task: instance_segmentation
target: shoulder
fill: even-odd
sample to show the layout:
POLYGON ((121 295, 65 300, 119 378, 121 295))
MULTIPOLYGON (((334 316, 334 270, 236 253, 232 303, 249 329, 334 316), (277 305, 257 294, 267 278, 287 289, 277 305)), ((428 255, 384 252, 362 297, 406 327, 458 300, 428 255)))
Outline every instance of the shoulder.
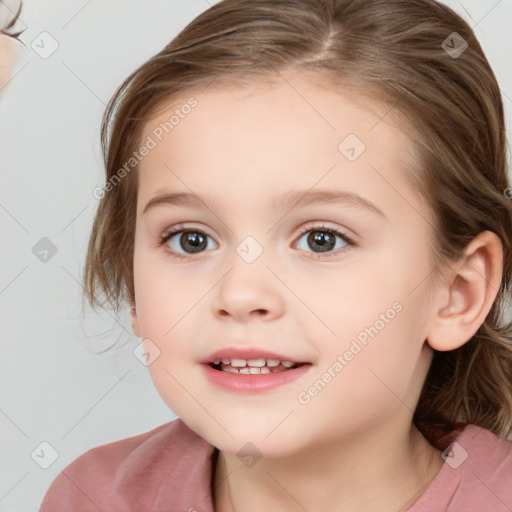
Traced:
POLYGON ((500 438, 490 431, 479 426, 470 424, 460 433, 443 453, 445 462, 437 476, 425 492, 410 510, 410 512, 423 512, 437 510, 453 511, 510 512, 512 508, 512 442, 505 438, 500 438))
MULTIPOLYGON (((474 425, 468 425, 455 441, 462 446, 467 446, 468 450, 468 458, 472 457, 474 463, 478 463, 483 476, 493 474, 497 475, 502 473, 510 476, 512 469, 512 441, 506 438, 499 437, 487 429, 474 425)), ((475 465, 468 463, 468 467, 475 465)))
POLYGON ((53 481, 42 502, 40 512, 56 512, 74 510, 84 512, 103 510, 111 512, 121 512, 141 510, 163 510, 169 506, 169 500, 188 500, 200 491, 208 493, 214 447, 195 433, 179 419, 177 419, 145 433, 90 449, 67 466, 53 481))
POLYGON ((459 467, 461 483, 461 488, 470 495, 472 494, 493 511, 504 510, 510 511, 512 507, 512 442, 506 438, 500 438, 488 430, 475 425, 469 425, 455 443, 454 452, 458 447, 464 460, 459 467))

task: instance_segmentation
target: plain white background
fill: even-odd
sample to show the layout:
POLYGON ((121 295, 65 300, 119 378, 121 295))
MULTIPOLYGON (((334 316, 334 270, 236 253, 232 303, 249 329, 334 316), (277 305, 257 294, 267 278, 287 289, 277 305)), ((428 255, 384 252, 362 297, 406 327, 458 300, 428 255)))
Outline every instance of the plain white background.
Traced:
MULTIPOLYGON (((8 88, 0 93, 0 224, 2 245, 0 254, 1 372, 0 414, 2 477, 0 481, 0 512, 36 511, 49 484, 64 467, 89 448, 145 432, 176 418, 153 387, 147 370, 132 353, 139 341, 132 333, 128 313, 119 325, 107 312, 97 316, 90 311, 82 318, 80 284, 89 234, 97 204, 92 192, 105 181, 99 142, 100 120, 106 105, 118 84, 133 70, 168 43, 188 22, 215 2, 203 0, 101 0, 48 0, 41 2, 26 0, 18 27, 28 27, 21 39, 29 49, 20 46, 19 60, 8 88), (57 252, 44 263, 32 252, 43 237, 49 239, 57 252), (59 47, 45 59, 37 52, 51 51, 52 38, 59 47), (58 454, 54 462, 52 449, 41 442, 49 443, 58 454), (104 350, 116 342, 118 349, 104 350)), ((472 25, 499 80, 509 125, 512 113, 512 68, 509 50, 512 46, 512 0, 465 0, 446 2, 472 25)))

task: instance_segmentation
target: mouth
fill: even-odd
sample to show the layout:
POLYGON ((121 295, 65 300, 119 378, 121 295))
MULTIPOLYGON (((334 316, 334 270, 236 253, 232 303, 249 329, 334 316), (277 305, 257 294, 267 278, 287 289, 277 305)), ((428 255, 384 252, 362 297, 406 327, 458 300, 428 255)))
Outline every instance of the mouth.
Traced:
POLYGON ((259 358, 250 359, 234 358, 232 359, 226 358, 215 359, 208 365, 213 369, 222 372, 237 374, 243 374, 252 375, 276 373, 295 369, 308 363, 298 363, 286 360, 259 358))
POLYGON ((268 392, 289 384, 309 374, 313 367, 312 363, 299 356, 286 355, 267 350, 261 347, 236 347, 232 346, 218 350, 205 357, 201 362, 207 378, 215 387, 232 393, 249 394, 268 392))

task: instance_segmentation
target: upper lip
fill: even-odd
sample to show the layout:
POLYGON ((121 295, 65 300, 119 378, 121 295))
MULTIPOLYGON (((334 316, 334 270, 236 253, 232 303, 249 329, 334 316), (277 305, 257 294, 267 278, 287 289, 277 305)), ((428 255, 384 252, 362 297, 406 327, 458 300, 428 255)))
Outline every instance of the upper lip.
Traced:
POLYGON ((246 360, 253 359, 267 359, 283 361, 290 361, 296 363, 306 363, 309 361, 304 361, 292 356, 288 356, 263 349, 243 347, 225 347, 227 348, 220 349, 208 355, 200 361, 203 364, 210 364, 214 362, 214 360, 221 359, 242 359, 246 360))

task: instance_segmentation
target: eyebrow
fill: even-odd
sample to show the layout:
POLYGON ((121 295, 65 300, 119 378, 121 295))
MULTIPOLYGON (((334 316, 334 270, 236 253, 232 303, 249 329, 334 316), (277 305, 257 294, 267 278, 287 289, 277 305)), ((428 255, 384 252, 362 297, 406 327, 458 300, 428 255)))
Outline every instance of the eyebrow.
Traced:
MULTIPOLYGON (((367 199, 353 192, 328 190, 308 191, 295 190, 275 196, 270 205, 276 210, 289 210, 297 206, 320 205, 338 205, 347 204, 361 207, 378 215, 387 220, 387 218, 383 211, 367 199)), ((211 196, 205 196, 204 199, 193 193, 165 193, 154 196, 145 206, 142 215, 146 214, 150 210, 160 206, 197 207, 207 203, 216 205, 217 201, 211 196)))

